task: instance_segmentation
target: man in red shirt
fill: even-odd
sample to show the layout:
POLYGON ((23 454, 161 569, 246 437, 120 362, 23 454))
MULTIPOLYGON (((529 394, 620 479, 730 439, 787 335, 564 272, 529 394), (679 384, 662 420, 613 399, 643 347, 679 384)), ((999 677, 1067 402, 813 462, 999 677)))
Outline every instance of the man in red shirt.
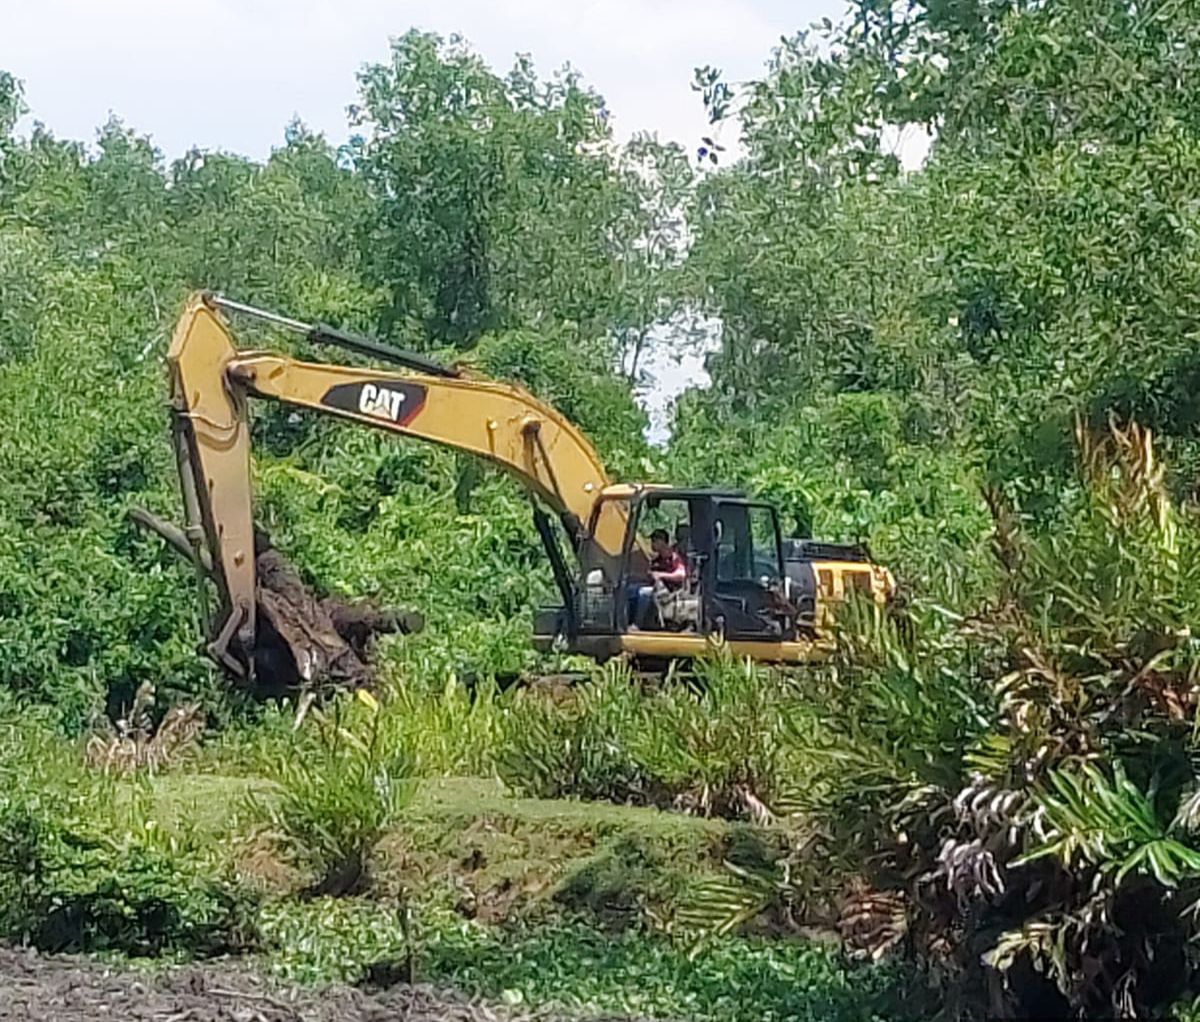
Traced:
POLYGON ((668 589, 673 590, 680 588, 686 580, 686 563, 679 551, 672 546, 668 533, 662 529, 657 529, 651 535, 651 545, 654 556, 651 561, 651 577, 656 581, 662 582, 668 589))
POLYGON ((686 563, 678 551, 671 545, 668 533, 662 529, 657 529, 650 535, 651 547, 650 574, 653 584, 649 585, 635 583, 631 588, 631 627, 635 630, 646 627, 661 627, 661 622, 655 621, 652 625, 649 620, 656 587, 660 584, 672 591, 680 589, 686 580, 686 563))

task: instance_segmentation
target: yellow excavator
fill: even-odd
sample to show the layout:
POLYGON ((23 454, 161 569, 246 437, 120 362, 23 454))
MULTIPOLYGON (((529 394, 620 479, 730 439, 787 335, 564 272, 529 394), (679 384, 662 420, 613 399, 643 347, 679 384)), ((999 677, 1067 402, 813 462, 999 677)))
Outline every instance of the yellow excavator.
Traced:
MULTIPOLYGON (((261 584, 263 539, 256 541, 251 482, 250 397, 272 400, 478 456, 510 473, 532 495, 534 525, 544 545, 562 602, 536 613, 533 638, 537 648, 584 654, 601 661, 622 654, 647 665, 690 659, 705 652, 713 635, 723 638, 735 654, 766 662, 803 663, 828 655, 833 607, 856 587, 883 605, 894 591, 892 576, 860 547, 783 539, 775 507, 732 490, 611 481, 596 451, 574 424, 523 389, 325 325, 304 323, 205 292, 191 296, 173 334, 168 355, 173 431, 185 512, 185 530, 150 522, 215 583, 219 604, 209 616, 207 652, 226 671, 248 682, 264 669, 258 651, 275 618, 264 621, 261 584), (301 335, 313 344, 336 346, 400 370, 304 362, 275 352, 238 349, 226 317, 247 316, 301 335), (685 566, 668 586, 653 568, 668 546, 685 566)), ((297 661, 306 658, 304 636, 284 635, 297 661)), ((311 676, 313 667, 305 662, 298 674, 311 676)))

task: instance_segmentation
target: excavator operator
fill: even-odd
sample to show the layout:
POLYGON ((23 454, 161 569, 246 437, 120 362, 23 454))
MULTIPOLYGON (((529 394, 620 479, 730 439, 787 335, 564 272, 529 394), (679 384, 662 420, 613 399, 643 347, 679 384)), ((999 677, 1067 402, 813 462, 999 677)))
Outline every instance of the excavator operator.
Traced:
POLYGON ((657 582, 661 582, 668 589, 672 590, 680 588, 686 580, 687 569, 685 560, 680 551, 672 545, 667 530, 657 528, 651 535, 651 545, 654 556, 651 561, 651 578, 657 582))
POLYGON ((656 529, 650 535, 652 555, 650 562, 650 585, 640 581, 633 584, 631 594, 633 601, 631 620, 635 628, 656 627, 649 621, 651 608, 654 603, 656 590, 660 587, 669 592, 679 591, 686 581, 687 568, 685 559, 671 542, 668 532, 663 529, 656 529))

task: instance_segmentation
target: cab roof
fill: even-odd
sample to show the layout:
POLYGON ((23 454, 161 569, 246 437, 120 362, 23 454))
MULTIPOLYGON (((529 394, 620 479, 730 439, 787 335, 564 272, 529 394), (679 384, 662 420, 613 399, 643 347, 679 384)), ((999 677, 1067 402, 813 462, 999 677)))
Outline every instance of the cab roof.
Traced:
POLYGON ((683 487, 659 483, 618 483, 604 487, 599 494, 601 498, 631 499, 642 496, 655 496, 660 498, 745 500, 749 499, 744 491, 729 488, 709 487, 683 487))

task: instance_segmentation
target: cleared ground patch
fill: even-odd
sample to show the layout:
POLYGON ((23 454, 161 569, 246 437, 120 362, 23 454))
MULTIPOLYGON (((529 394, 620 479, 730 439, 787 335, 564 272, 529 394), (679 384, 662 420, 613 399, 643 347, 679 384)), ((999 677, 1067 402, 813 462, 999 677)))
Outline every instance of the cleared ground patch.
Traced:
MULTIPOLYGON (((27 1022, 92 1022, 99 1018, 119 1018, 149 1022, 405 1022, 525 1022, 535 1017, 430 988, 406 986, 371 992, 340 986, 305 990, 230 964, 191 966, 150 974, 130 968, 115 969, 89 959, 49 958, 29 952, 0 950, 0 1019, 27 1022)), ((538 1022, 566 1022, 571 1016, 537 1013, 538 1022)))

